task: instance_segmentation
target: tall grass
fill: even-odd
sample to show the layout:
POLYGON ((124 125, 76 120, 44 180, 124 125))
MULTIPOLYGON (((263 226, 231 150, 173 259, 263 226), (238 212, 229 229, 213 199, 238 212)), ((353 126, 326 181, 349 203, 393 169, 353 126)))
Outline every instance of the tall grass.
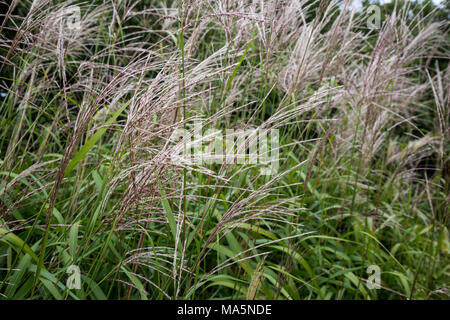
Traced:
POLYGON ((437 62, 448 59, 448 23, 436 22, 425 14, 409 15, 411 3, 400 5, 382 21, 380 30, 367 29, 367 15, 348 10, 350 2, 289 0, 246 1, 62 1, 42 0, 1 3, 7 8, 1 22, 0 181, 0 297, 7 299, 445 299, 449 298, 449 250, 448 212, 449 194, 449 70, 437 62), (259 164, 173 162, 183 144, 170 138, 179 128, 194 132, 194 123, 202 119, 205 129, 280 130, 279 169, 273 175, 262 175, 259 164), (369 289, 367 268, 374 264, 381 268, 381 289, 369 289), (67 9, 76 4, 81 12, 80 28, 67 28, 67 9), (81 270, 81 288, 71 290, 67 282, 73 264, 81 270))

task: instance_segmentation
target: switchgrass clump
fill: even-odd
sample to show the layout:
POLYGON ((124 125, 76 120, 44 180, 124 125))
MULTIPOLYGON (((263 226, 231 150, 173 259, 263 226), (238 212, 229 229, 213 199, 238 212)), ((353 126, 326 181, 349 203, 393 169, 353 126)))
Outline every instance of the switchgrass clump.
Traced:
MULTIPOLYGON (((393 10, 384 14, 380 29, 367 29, 367 14, 349 9, 351 1, 270 0, 266 1, 58 1, 2 1, 0 56, 0 296, 5 299, 448 299, 450 248, 448 222, 449 184, 449 111, 448 22, 440 22, 409 3, 397 2, 393 10), (197 123, 202 123, 201 133, 220 131, 227 140, 236 141, 227 131, 279 132, 268 162, 179 159, 187 137, 198 135, 197 123), (368 270, 379 269, 381 281, 373 288, 368 270), (175 132, 185 132, 184 140, 173 139, 175 132)), ((212 148, 206 138, 196 153, 212 148)))

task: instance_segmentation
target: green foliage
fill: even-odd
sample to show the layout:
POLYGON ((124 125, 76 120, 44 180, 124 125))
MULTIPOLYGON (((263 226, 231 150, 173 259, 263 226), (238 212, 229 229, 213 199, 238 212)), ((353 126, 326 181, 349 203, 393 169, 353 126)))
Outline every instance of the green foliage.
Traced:
MULTIPOLYGON (((131 9, 118 0, 113 10, 108 1, 94 1, 97 6, 82 4, 83 33, 62 39, 45 24, 60 2, 37 8, 31 24, 25 20, 32 5, 20 1, 2 28, 1 62, 0 113, 0 299, 448 299, 450 244, 448 225, 449 162, 448 157, 448 93, 445 89, 449 56, 437 58, 421 47, 416 52, 430 54, 394 68, 386 62, 399 57, 390 42, 394 36, 375 48, 384 31, 362 31, 364 24, 347 26, 348 17, 336 8, 326 12, 328 1, 302 1, 305 17, 296 16, 282 29, 259 21, 260 17, 235 16, 245 8, 230 7, 225 15, 214 6, 183 8, 169 1, 137 1, 131 9), (197 118, 206 118, 206 129, 273 127, 280 130, 280 166, 276 176, 263 176, 259 165, 208 163, 204 165, 171 163, 170 156, 176 152, 169 139, 175 129, 189 129, 197 118), (381 290, 367 288, 368 266, 379 265, 381 272, 381 290), (67 269, 74 265, 81 269, 81 288, 69 288, 67 269), (348 30, 361 38, 349 49, 340 37, 348 30), (371 69, 376 58, 384 59, 380 69, 371 69), (317 32, 310 40, 305 23, 317 32), (352 83, 355 74, 368 83, 352 83)), ((394 39, 406 48, 433 20, 430 9, 412 6, 414 20, 400 20, 398 29, 415 22, 421 14, 420 23, 408 29, 410 38, 394 39)), ((447 30, 445 24, 431 30, 440 51, 448 54, 447 30)), ((383 21, 393 12, 393 4, 383 4, 383 21)), ((444 22, 449 9, 437 11, 436 18, 444 22)), ((287 19, 292 8, 278 19, 287 19)), ((275 14, 286 7, 272 7, 275 14)))

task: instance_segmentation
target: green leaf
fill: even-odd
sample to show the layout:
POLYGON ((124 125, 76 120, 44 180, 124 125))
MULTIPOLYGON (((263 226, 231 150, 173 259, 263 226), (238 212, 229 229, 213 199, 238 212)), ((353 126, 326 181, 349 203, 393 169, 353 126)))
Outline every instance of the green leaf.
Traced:
POLYGON ((165 192, 162 187, 159 181, 158 182, 158 186, 160 193, 162 197, 162 202, 163 208, 165 212, 174 241, 176 241, 176 231, 177 229, 174 216, 169 203, 166 196, 165 192))
POLYGON ((95 132, 93 136, 82 146, 78 152, 72 159, 69 163, 65 171, 65 176, 67 176, 74 168, 84 157, 87 153, 97 142, 106 131, 108 128, 108 126, 115 122, 118 117, 125 109, 131 102, 132 100, 130 99, 118 110, 108 120, 99 130, 95 132))
POLYGON ((232 74, 230 78, 227 83, 226 87, 226 91, 228 91, 231 85, 233 80, 236 75, 239 68, 245 58, 246 55, 252 43, 252 41, 250 41, 245 50, 238 63, 234 69, 232 74))
POLYGON ((10 246, 18 252, 22 249, 25 253, 29 254, 37 263, 39 259, 37 256, 25 242, 20 238, 11 232, 3 228, 0 228, 0 242, 4 242, 10 246))

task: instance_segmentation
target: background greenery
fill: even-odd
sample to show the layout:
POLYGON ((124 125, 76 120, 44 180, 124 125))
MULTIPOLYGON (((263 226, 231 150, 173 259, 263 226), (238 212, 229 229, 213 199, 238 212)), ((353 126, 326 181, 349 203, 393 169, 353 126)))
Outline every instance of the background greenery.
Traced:
POLYGON ((448 212, 450 176, 449 153, 449 6, 437 8, 430 0, 419 3, 399 1, 381 5, 382 29, 368 30, 365 11, 352 15, 340 1, 274 1, 245 1, 94 1, 24 1, 2 2, 0 104, 0 298, 9 299, 445 299, 449 297, 449 252, 448 212), (207 128, 280 129, 280 169, 275 176, 261 176, 259 166, 207 164, 202 166, 173 164, 168 157, 176 148, 166 140, 176 128, 192 129, 194 119, 206 119, 207 128), (72 4, 80 5, 82 31, 72 32, 51 18, 72 4), (381 267, 381 290, 369 289, 366 284, 370 264, 381 267), (81 268, 81 289, 67 289, 68 269, 72 264, 81 268))

